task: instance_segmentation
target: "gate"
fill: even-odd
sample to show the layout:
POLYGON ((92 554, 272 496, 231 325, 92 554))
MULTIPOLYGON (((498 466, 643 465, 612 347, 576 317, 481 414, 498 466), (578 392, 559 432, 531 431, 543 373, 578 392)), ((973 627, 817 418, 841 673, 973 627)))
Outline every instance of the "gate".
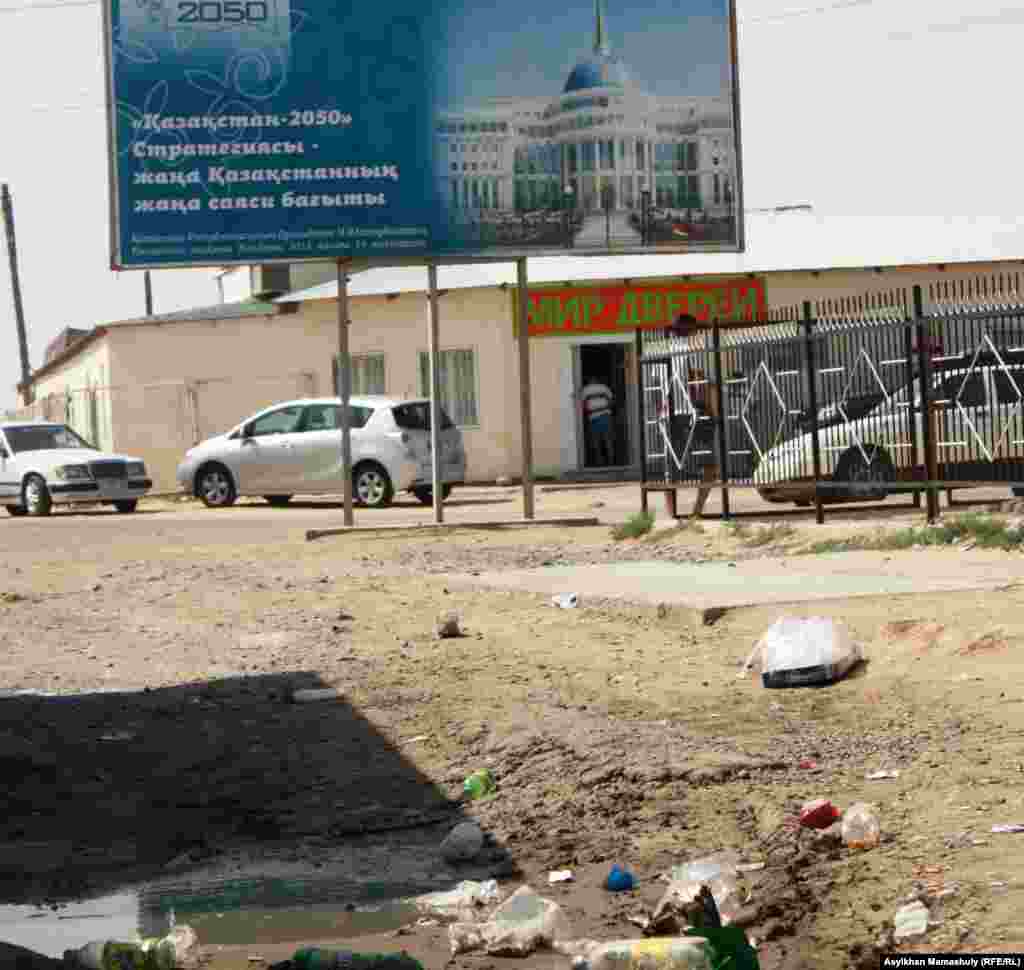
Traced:
POLYGON ((855 300, 827 301, 774 311, 770 320, 739 328, 717 326, 684 338, 665 330, 643 335, 641 373, 644 393, 644 505, 647 492, 721 488, 726 517, 729 488, 755 488, 767 501, 816 505, 820 522, 827 502, 878 500, 892 494, 928 495, 929 518, 938 514, 938 491, 989 485, 1024 485, 1024 303, 1019 294, 1019 273, 967 283, 890 291, 855 300))

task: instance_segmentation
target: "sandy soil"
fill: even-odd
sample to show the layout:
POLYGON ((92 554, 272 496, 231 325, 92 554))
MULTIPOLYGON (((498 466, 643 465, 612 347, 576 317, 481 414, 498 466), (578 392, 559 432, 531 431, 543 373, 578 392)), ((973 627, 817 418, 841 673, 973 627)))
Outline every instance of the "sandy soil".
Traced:
MULTIPOLYGON (((0 766, 8 783, 0 798, 0 889, 7 900, 67 898, 136 877, 251 861, 326 874, 350 871, 354 844, 378 865, 407 848, 420 854, 423 883, 495 874, 507 892, 525 879, 563 903, 578 935, 606 939, 639 935, 626 916, 658 901, 658 875, 674 863, 726 847, 768 867, 750 875, 749 933, 759 941, 763 968, 876 966, 873 948, 906 895, 926 883, 957 889, 932 906, 935 924, 925 941, 903 950, 1024 950, 1024 835, 991 834, 991 825, 1024 820, 1024 590, 835 603, 790 611, 841 618, 864 645, 869 661, 853 677, 824 690, 768 691, 736 671, 779 608, 734 611, 708 627, 694 627, 690 611, 595 603, 567 612, 534 595, 446 589, 444 573, 557 563, 791 555, 817 535, 812 524, 759 547, 727 527, 665 532, 656 540, 612 542, 607 528, 453 533, 445 538, 362 534, 309 543, 260 521, 215 535, 191 526, 205 513, 167 510, 146 518, 59 516, 45 524, 46 543, 37 523, 3 522, 0 681, 6 688, 48 690, 63 697, 0 696, 0 766), (804 800, 820 797, 877 804, 885 838, 876 850, 855 854, 822 839, 768 839, 804 800), (467 816, 478 819, 491 840, 478 866, 459 870, 442 864, 433 850, 452 824, 467 816), (461 779, 486 765, 499 781, 496 795, 480 803, 460 804, 461 779), (636 893, 614 896, 597 887, 612 862, 627 864, 639 878, 636 893), (290 703, 292 689, 335 684, 344 699, 313 704, 290 703), (433 630, 439 613, 457 610, 466 635, 441 641, 433 630), (548 890, 546 873, 574 868, 577 882, 548 890), (895 780, 867 781, 865 774, 885 767, 901 772, 895 780), (133 688, 133 695, 96 693, 96 688, 133 688)), ((448 960, 443 927, 361 942, 416 953, 432 968, 448 960)), ((916 557, 964 555, 948 549, 893 553, 892 568, 913 571, 916 557)), ((251 950, 229 948, 210 955, 216 965, 244 965, 251 950)), ((462 956, 455 966, 500 967, 515 961, 462 956)), ((568 966, 567 960, 538 954, 519 967, 568 966)), ((291 945, 258 949, 267 960, 291 951, 291 945)), ((574 510, 603 500, 576 496, 574 510)))

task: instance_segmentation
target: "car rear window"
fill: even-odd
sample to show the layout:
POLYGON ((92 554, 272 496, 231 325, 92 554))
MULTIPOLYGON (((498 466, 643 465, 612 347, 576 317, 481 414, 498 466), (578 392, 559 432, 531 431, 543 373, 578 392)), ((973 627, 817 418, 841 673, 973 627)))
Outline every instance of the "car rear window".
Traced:
MULTIPOLYGON (((425 402, 396 405, 392 410, 396 425, 403 430, 411 430, 430 431, 430 404, 425 402)), ((445 430, 455 427, 442 407, 440 411, 441 429, 445 430)))

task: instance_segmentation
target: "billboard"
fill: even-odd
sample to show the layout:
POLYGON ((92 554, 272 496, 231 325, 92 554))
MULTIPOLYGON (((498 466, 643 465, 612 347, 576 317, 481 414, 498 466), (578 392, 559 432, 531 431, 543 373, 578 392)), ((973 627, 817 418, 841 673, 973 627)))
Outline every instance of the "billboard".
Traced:
POLYGON ((549 255, 742 250, 742 200, 733 0, 610 0, 572 0, 556 10, 543 0, 493 6, 464 0, 386 0, 370 5, 332 0, 104 0, 110 158, 112 266, 134 268, 350 258, 386 262, 549 255))

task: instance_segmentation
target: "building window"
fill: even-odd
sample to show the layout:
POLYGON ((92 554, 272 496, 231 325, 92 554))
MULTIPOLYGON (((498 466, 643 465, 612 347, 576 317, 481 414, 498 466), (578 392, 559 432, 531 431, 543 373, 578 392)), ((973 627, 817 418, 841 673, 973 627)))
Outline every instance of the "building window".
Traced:
MULTIPOLYGON (((477 395, 477 380, 475 351, 466 349, 439 351, 439 393, 441 405, 457 427, 479 427, 477 395)), ((425 397, 429 395, 429 355, 421 350, 419 359, 420 394, 425 397)))
POLYGON ((637 139, 636 146, 636 168, 641 171, 645 169, 645 150, 644 141, 641 139, 637 139))
POLYGON ((451 170, 454 171, 458 171, 458 163, 456 162, 452 162, 451 165, 451 170))
POLYGON ((599 143, 600 155, 600 166, 602 170, 614 170, 614 141, 602 141, 599 143))
POLYGON ((690 171, 695 171, 697 168, 697 146, 695 142, 689 142, 686 146, 686 168, 690 171))
MULTIPOLYGON (((351 383, 350 391, 352 395, 370 395, 386 393, 385 368, 386 355, 376 353, 364 355, 350 355, 351 383)), ((337 357, 333 361, 333 381, 336 393, 340 396, 341 390, 337 357)))
POLYGON ((718 173, 715 173, 713 177, 713 190, 714 204, 719 205, 721 202, 721 188, 720 177, 718 173))

